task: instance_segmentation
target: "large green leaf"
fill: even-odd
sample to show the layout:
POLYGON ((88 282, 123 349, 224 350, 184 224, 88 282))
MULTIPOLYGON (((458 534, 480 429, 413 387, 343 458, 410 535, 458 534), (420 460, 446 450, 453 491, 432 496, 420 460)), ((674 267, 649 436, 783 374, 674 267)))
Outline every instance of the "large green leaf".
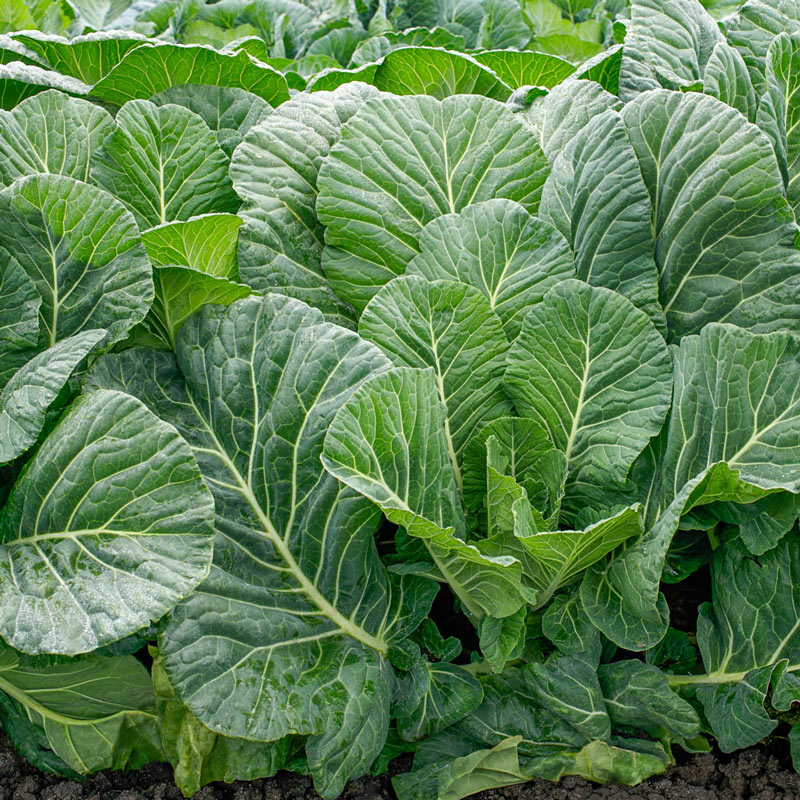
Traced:
POLYGON ((532 417, 545 427, 556 447, 566 454, 569 475, 565 505, 574 513, 586 492, 623 485, 629 468, 648 441, 660 429, 669 406, 671 384, 670 355, 663 340, 647 316, 619 294, 568 279, 555 286, 527 316, 521 333, 509 352, 506 386, 519 414, 532 417))
POLYGON ((39 311, 41 299, 34 284, 16 259, 7 251, 0 249, 0 257, 2 264, 0 271, 0 387, 4 386, 13 373, 35 353, 39 342, 39 311))
POLYGON ((97 82, 122 60, 126 53, 146 41, 146 37, 133 32, 96 32, 70 39, 59 36, 31 32, 18 34, 14 38, 35 53, 47 64, 56 71, 91 85, 97 82))
POLYGON ((747 67, 740 53, 724 41, 720 41, 715 47, 705 69, 703 76, 703 91, 738 110, 751 122, 755 122, 758 102, 747 67))
POLYGON ((41 296, 40 319, 47 344, 51 345, 61 339, 83 330, 103 328, 109 332, 109 343, 123 338, 129 329, 145 316, 153 296, 151 268, 132 216, 119 201, 105 191, 68 177, 56 175, 33 175, 16 181, 0 193, 0 212, 5 223, 0 228, 0 246, 15 254, 41 296))
POLYGON ((675 356, 673 405, 666 438, 659 452, 650 487, 643 487, 648 494, 647 531, 643 539, 617 558, 590 571, 581 588, 584 607, 594 623, 610 638, 627 649, 644 649, 655 644, 666 633, 665 602, 659 595, 659 583, 667 551, 681 516, 695 506, 719 500, 747 503, 778 489, 800 493, 800 449, 797 431, 800 427, 800 378, 795 367, 800 353, 800 340, 786 332, 758 335, 730 325, 708 325, 700 335, 684 338, 675 356))
POLYGON ((759 127, 771 138, 785 184, 787 197, 797 216, 800 211, 800 100, 796 97, 800 86, 800 31, 792 36, 781 34, 774 39, 767 54, 766 71, 766 90, 758 109, 757 120, 759 127))
MULTIPOLYGON (((317 180, 320 168, 331 147, 339 138, 342 124, 358 110, 365 100, 376 95, 376 90, 357 84, 344 86, 334 92, 318 92, 311 95, 301 94, 282 106, 249 132, 233 156, 230 172, 234 187, 245 204, 240 213, 244 223, 240 233, 239 264, 241 279, 259 291, 274 290, 297 297, 324 309, 338 307, 320 266, 324 230, 316 216, 317 180)), ((342 307, 339 313, 346 315, 348 310, 342 307)))
POLYGON ((243 222, 238 215, 224 213, 203 214, 185 221, 164 223, 142 233, 142 240, 153 266, 180 265, 190 267, 216 277, 235 279, 238 275, 236 255, 239 228, 243 222))
POLYGON ((363 380, 390 366, 379 350, 343 328, 324 322, 321 313, 291 298, 271 295, 241 300, 226 308, 206 307, 185 323, 177 339, 177 363, 170 353, 132 350, 100 361, 94 369, 91 384, 125 388, 140 395, 191 444, 217 504, 215 559, 208 580, 172 613, 159 639, 164 666, 178 697, 205 726, 220 734, 257 741, 274 741, 292 733, 310 736, 305 747, 318 790, 331 798, 341 792, 345 780, 366 770, 380 751, 386 736, 393 678, 385 657, 391 642, 413 631, 427 612, 436 586, 419 578, 390 579, 383 570, 372 537, 377 520, 375 507, 328 475, 320 461, 323 438, 333 415, 363 380))
POLYGON ((227 53, 199 45, 182 45, 166 43, 147 43, 128 52, 119 64, 92 88, 92 95, 111 104, 122 105, 129 100, 146 99, 173 86, 195 84, 245 89, 275 106, 289 99, 289 92, 285 77, 278 71, 255 59, 245 52, 227 53))
POLYGON ((3 556, 0 572, 0 634, 15 648, 32 653, 83 653, 117 640, 160 618, 207 575, 211 559, 213 503, 190 449, 173 428, 159 420, 136 399, 120 392, 94 392, 76 402, 35 454, 17 480, 0 515, 0 546, 3 556))
POLYGON ((70 4, 78 14, 83 22, 90 28, 98 29, 110 26, 132 5, 132 0, 69 0, 70 4))
POLYGON ((461 212, 467 205, 496 197, 516 200, 535 214, 548 168, 544 156, 528 128, 508 109, 487 97, 455 96, 439 101, 429 96, 373 98, 342 127, 342 136, 322 166, 318 179, 319 195, 316 208, 320 220, 326 227, 322 266, 338 294, 361 309, 380 286, 403 271, 419 249, 419 235, 425 224, 444 214, 461 212), (492 137, 485 138, 477 132, 492 129, 492 137))
MULTIPOLYGON (((84 775, 103 769, 134 769, 152 761, 161 759, 158 719, 155 712, 152 682, 146 668, 131 655, 106 657, 93 655, 80 659, 37 664, 35 660, 25 658, 0 641, 0 691, 12 699, 23 720, 41 732, 43 743, 77 774, 84 775)), ((13 719, 9 718, 7 731, 13 742, 17 733, 13 719)))
POLYGON ((447 411, 444 423, 444 433, 453 472, 459 489, 463 488, 462 472, 464 448, 479 426, 511 412, 502 384, 508 345, 499 319, 482 293, 467 285, 453 281, 427 281, 420 277, 403 276, 390 281, 369 302, 359 321, 359 334, 379 346, 395 365, 420 368, 430 367, 434 369, 438 397, 447 411))
POLYGON ((651 222, 656 244, 655 257, 660 277, 660 297, 672 339, 699 331, 707 322, 729 322, 758 330, 796 326, 800 313, 798 302, 800 256, 794 249, 794 225, 792 211, 784 196, 783 183, 770 142, 757 127, 744 121, 740 113, 712 97, 695 93, 685 94, 660 90, 646 93, 626 105, 622 113, 652 204, 651 222))
POLYGON ((375 73, 373 83, 378 89, 397 95, 428 95, 441 99, 458 94, 468 94, 481 95, 501 101, 507 100, 513 90, 494 73, 467 54, 455 53, 441 48, 423 47, 406 47, 394 50, 385 56, 375 73))
POLYGON ((8 185, 20 176, 43 173, 63 174, 84 181, 88 180, 91 159, 107 134, 113 129, 113 120, 109 114, 97 105, 81 99, 73 98, 55 90, 47 90, 25 100, 9 112, 0 110, 0 184, 8 185))
POLYGON ((0 464, 4 464, 19 456, 34 444, 45 423, 45 414, 58 395, 75 369, 106 336, 103 330, 87 330, 59 342, 33 358, 13 375, 0 393, 0 464))
POLYGON ((142 230, 167 222, 186 220, 195 215, 217 212, 235 212, 240 205, 227 176, 229 160, 219 147, 213 133, 200 117, 187 109, 175 106, 157 106, 145 100, 136 100, 126 104, 116 115, 116 127, 106 139, 92 166, 92 178, 97 184, 115 195, 130 209, 142 230))
POLYGON ((74 96, 82 96, 88 94, 90 87, 81 81, 37 66, 23 63, 19 61, 15 61, 5 64, 0 64, 0 109, 12 109, 23 100, 36 94, 52 88, 74 96))
POLYGON ((563 234, 573 248, 577 277, 593 285, 615 290, 646 312, 659 328, 665 328, 664 315, 658 303, 658 275, 653 255, 654 243, 650 222, 650 199, 624 126, 618 113, 609 110, 591 118, 574 136, 555 159, 543 192, 540 214, 563 234))
POLYGON ((478 620, 485 615, 504 617, 513 613, 522 605, 519 562, 509 556, 485 557, 476 547, 465 542, 463 514, 445 435, 446 410, 439 397, 434 368, 418 369, 400 367, 371 380, 359 389, 338 413, 326 436, 323 463, 329 472, 379 505, 389 520, 403 526, 412 535, 422 539, 439 573, 438 577, 447 583, 473 618, 478 620))
POLYGON ((502 81, 514 90, 524 86, 540 86, 551 88, 559 84, 575 71, 575 67, 569 62, 556 56, 538 52, 507 50, 489 50, 473 54, 476 60, 496 73, 502 81))
POLYGON ((572 254, 566 240, 547 223, 531 215, 524 207, 510 200, 494 199, 468 206, 459 213, 446 214, 431 221, 422 230, 419 237, 419 254, 412 259, 406 271, 406 275, 419 275, 430 281, 445 279, 462 281, 478 289, 488 298, 490 306, 500 319, 509 340, 513 340, 519 334, 525 314, 558 282, 575 274, 572 254))

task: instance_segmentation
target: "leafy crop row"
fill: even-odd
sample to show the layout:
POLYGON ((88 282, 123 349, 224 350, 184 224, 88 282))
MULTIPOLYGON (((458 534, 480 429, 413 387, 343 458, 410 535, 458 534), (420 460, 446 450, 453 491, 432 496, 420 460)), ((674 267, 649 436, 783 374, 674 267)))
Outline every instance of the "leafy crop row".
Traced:
POLYGON ((673 749, 732 751, 784 731, 800 764, 800 536, 800 253, 796 246, 800 200, 800 6, 792 0, 750 0, 740 8, 685 0, 476 2, 306 6, 285 0, 208 3, 32 3, 15 0, 0 45, 0 305, 0 723, 18 749, 38 767, 73 777, 167 759, 187 796, 209 781, 256 778, 286 768, 311 774, 320 795, 335 798, 349 780, 413 751, 413 770, 394 779, 400 800, 456 800, 481 789, 566 774, 633 784, 673 763, 673 749), (666 601, 681 595, 704 600, 696 609, 666 601), (132 30, 75 33, 114 24, 132 30))

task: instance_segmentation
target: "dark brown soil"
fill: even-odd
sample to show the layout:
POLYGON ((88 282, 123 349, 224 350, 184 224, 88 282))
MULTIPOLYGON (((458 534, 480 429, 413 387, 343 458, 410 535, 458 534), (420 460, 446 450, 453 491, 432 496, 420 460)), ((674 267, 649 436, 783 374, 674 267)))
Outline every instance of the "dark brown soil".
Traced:
MULTIPOLYGON (((709 754, 687 757, 683 763, 670 769, 665 775, 653 778, 633 788, 608 785, 598 786, 581 779, 567 778, 556 784, 543 781, 476 794, 472 800, 800 800, 800 778, 785 762, 781 747, 753 748, 731 756, 709 754)), ((0 800, 181 800, 181 796, 171 779, 170 768, 162 763, 131 773, 113 772, 101 773, 82 782, 72 782, 38 772, 23 762, 9 746, 7 741, 0 733, 0 800)), ((308 779, 287 773, 281 773, 274 778, 245 783, 211 784, 195 795, 195 800, 318 800, 308 779)), ((344 800, 395 800, 388 778, 363 778, 349 784, 343 796, 344 800)))

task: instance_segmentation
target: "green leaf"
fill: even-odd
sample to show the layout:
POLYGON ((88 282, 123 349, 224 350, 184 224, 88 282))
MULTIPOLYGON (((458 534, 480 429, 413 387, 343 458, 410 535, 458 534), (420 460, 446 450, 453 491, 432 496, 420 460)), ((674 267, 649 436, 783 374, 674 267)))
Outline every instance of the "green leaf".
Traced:
POLYGON ((212 276, 236 280, 238 276, 236 253, 239 229, 242 223, 241 217, 231 214, 217 213, 197 216, 186 221, 168 222, 145 231, 141 237, 153 266, 161 267, 176 265, 187 266, 212 276))
POLYGON ((757 124, 771 139, 785 185, 787 198, 797 217, 800 207, 800 100, 795 98, 800 85, 800 31, 792 36, 781 34, 774 39, 767 54, 766 69, 766 90, 758 109, 757 124))
POLYGON ((130 100, 148 98, 173 86, 193 84, 243 89, 276 106, 290 98, 285 77, 278 71, 255 59, 245 52, 227 53, 199 45, 183 45, 164 42, 146 44, 129 51, 120 63, 92 88, 92 95, 103 101, 116 105, 122 105, 130 100))
POLYGON ((319 172, 317 210, 319 221, 326 226, 322 266, 338 294, 361 310, 381 285, 402 272, 419 249, 419 235, 424 225, 443 214, 460 212, 465 206, 495 197, 515 200, 535 214, 548 168, 543 154, 524 124, 507 108, 487 98, 457 95, 440 102, 428 96, 374 98, 343 126, 341 139, 332 149, 319 172), (492 129, 493 135, 488 141, 476 135, 476 131, 492 129))
POLYGON ((524 606, 515 613, 502 619, 487 617, 481 622, 480 631, 480 649, 493 672, 498 673, 502 672, 507 662, 515 660, 521 656, 526 639, 527 629, 526 618, 528 609, 524 606))
POLYGON ((623 486, 629 467, 650 438, 659 431, 668 410, 671 384, 670 357, 665 343, 647 316, 619 294, 570 279, 555 286, 527 316, 522 332, 510 349, 505 384, 519 413, 537 420, 548 432, 555 446, 565 454, 569 471, 565 506, 574 512, 578 498, 595 487, 623 486))
POLYGON ((751 122, 755 122, 758 102, 747 67, 740 53, 722 40, 715 47, 706 65, 703 77, 703 91, 738 110, 751 122))
POLYGON ((126 103, 116 116, 116 127, 106 139, 93 164, 92 179, 102 188, 114 193, 131 211, 142 229, 169 222, 186 220, 195 215, 217 212, 236 212, 239 204, 227 174, 229 161, 217 144, 215 136, 199 116, 188 110, 175 106, 159 107, 143 99, 126 103))
POLYGON ((0 572, 0 632, 9 644, 28 653, 84 653, 121 638, 158 619, 196 587, 208 572, 212 548, 212 499, 203 482, 192 453, 173 427, 161 422, 133 397, 119 392, 94 392, 75 402, 21 473, 0 513, 0 546, 4 566, 0 572))
POLYGON ((342 124, 357 112, 365 100, 377 94, 376 90, 358 84, 345 86, 332 93, 301 94, 286 103, 249 131, 243 142, 236 150, 231 163, 230 174, 236 191, 245 203, 239 215, 245 220, 240 232, 239 265, 241 280, 259 291, 275 291, 291 295, 323 309, 347 317, 352 316, 350 310, 333 296, 320 264, 324 231, 316 216, 317 182, 321 164, 339 137, 342 124))
POLYGON ((650 210, 649 197, 636 161, 636 157, 619 114, 609 109, 591 118, 572 138, 553 161, 552 170, 543 190, 540 214, 563 234, 573 248, 577 277, 592 285, 614 290, 625 296, 636 306, 644 310, 659 328, 665 328, 664 315, 658 303, 658 274, 653 256, 654 242, 649 219, 650 210))
POLYGON ((526 86, 540 86, 552 88, 561 83, 575 71, 575 67, 569 62, 556 56, 535 52, 496 49, 475 53, 473 58, 496 73, 499 79, 514 90, 526 86))
POLYGON ((82 96, 88 94, 90 87, 79 80, 33 65, 26 64, 18 61, 5 64, 0 63, 0 109, 10 110, 27 98, 49 89, 55 89, 73 96, 82 96))
POLYGON ((99 81, 118 64, 129 50, 139 46, 146 41, 146 37, 130 31, 120 31, 104 32, 100 31, 68 39, 60 36, 29 32, 15 35, 15 40, 22 43, 38 56, 55 71, 91 85, 99 81))
POLYGON ((459 491, 463 488, 462 470, 465 446, 480 425, 509 414, 511 409, 502 385, 508 345, 500 322, 484 296, 475 288, 453 281, 426 281, 420 277, 403 276, 390 281, 369 302, 359 321, 359 332, 364 338, 377 344, 396 366, 434 369, 438 398, 447 410, 443 426, 448 454, 459 491))
POLYGON ((542 619, 542 628, 545 635, 561 652, 567 655, 575 655, 586 651, 596 645, 598 632, 581 607, 577 591, 570 594, 563 593, 556 596, 544 612, 542 619))
MULTIPOLYGON (((154 706, 153 687, 147 670, 132 656, 105 657, 93 655, 80 659, 36 665, 0 641, 0 690, 14 700, 21 712, 21 718, 41 732, 43 743, 75 773, 84 775, 104 769, 134 769, 161 758, 158 724, 154 706)), ((15 735, 13 719, 8 731, 13 741, 15 735)))
POLYGON ((329 472, 379 505, 387 518, 423 540, 440 574, 475 620, 485 615, 504 617, 514 613, 523 604, 519 592, 520 564, 509 556, 490 557, 482 555, 476 547, 463 541, 464 525, 460 501, 445 434, 446 410, 439 398, 434 368, 422 370, 403 367, 374 378, 357 390, 339 412, 326 435, 323 462, 329 472))
POLYGON ((81 19, 88 27, 96 29, 107 27, 117 19, 131 4, 131 0, 69 0, 71 5, 79 15, 81 19))
POLYGON ((581 79, 598 83, 604 89, 616 97, 619 93, 620 76, 623 54, 623 49, 620 43, 611 46, 603 52, 585 61, 578 68, 575 73, 575 77, 581 79))
POLYGON ((32 446, 44 427, 46 412, 77 367, 105 338, 105 330, 88 330, 61 341, 33 358, 13 375, 0 393, 0 464, 4 464, 16 458, 32 446))
POLYGON ((187 108, 200 116, 216 136, 217 143, 230 159, 235 148, 240 144, 248 130, 271 112, 269 103, 251 92, 238 88, 190 84, 171 87, 150 97, 150 101, 158 105, 176 104, 187 108))
POLYGON ((41 324, 48 346, 83 330, 103 328, 109 332, 108 344, 122 339, 130 328, 145 316, 153 296, 151 269, 133 217, 117 199, 102 190, 71 178, 55 175, 33 175, 18 180, 0 192, 0 211, 5 223, 0 229, 0 246, 14 253, 42 298, 40 310, 41 324))
POLYGON ((155 705, 159 715, 162 747, 165 755, 174 768, 175 782, 185 795, 189 797, 206 784, 216 781, 253 780, 274 775, 276 771, 285 765, 291 746, 291 737, 286 737, 270 744, 222 736, 210 730, 197 720, 178 698, 163 667, 160 657, 155 657, 153 664, 153 685, 155 692, 155 705))
POLYGON ((627 649, 647 649, 660 640, 667 629, 666 604, 658 591, 665 555, 682 515, 699 505, 717 501, 748 503, 779 489, 800 493, 800 447, 795 445, 800 419, 800 385, 794 364, 800 354, 800 340, 786 332, 757 335, 730 325, 708 325, 699 336, 685 337, 675 355, 673 406, 650 495, 645 537, 620 556, 589 572, 581 587, 584 608, 592 620, 609 638, 627 649))
POLYGON ((346 779, 365 772, 380 751, 386 736, 393 678, 384 657, 391 643, 406 638, 426 614, 437 588, 431 582, 413 577, 390 579, 381 566, 372 536, 378 519, 374 507, 325 472, 320 461, 324 435, 334 415, 363 380, 389 367, 385 356, 354 333, 323 321, 321 313, 291 298, 271 295, 241 299, 227 308, 206 307, 189 319, 177 336, 177 361, 168 353, 133 349, 97 362, 90 384, 126 388, 139 394, 190 443, 217 502, 215 561, 207 581, 173 611, 159 638, 164 666, 179 698, 204 725, 219 734, 256 741, 274 741, 292 733, 309 736, 306 748, 318 791, 335 797, 346 779))
POLYGON ((2 134, 0 138, 0 184, 7 186, 21 176, 43 173, 63 174, 84 181, 88 180, 91 159, 107 134, 113 129, 113 119, 106 111, 87 101, 70 97, 55 90, 47 90, 23 101, 10 112, 0 111, 2 134))
POLYGON ((521 329, 524 316, 531 306, 541 301, 549 289, 565 278, 574 276, 573 258, 566 240, 547 223, 533 216, 522 206, 510 200, 494 199, 467 206, 459 213, 446 214, 431 221, 420 232, 418 245, 420 252, 409 262, 406 275, 419 275, 430 281, 445 279, 461 281, 478 289, 488 298, 490 306, 500 319, 509 340, 515 339, 521 329))
POLYGON ((4 250, 0 250, 0 256, 3 260, 3 267, 0 271, 0 387, 4 386, 14 372, 35 354, 39 339, 39 311, 41 299, 34 284, 16 259, 4 250))
POLYGON ((356 82, 372 85, 378 65, 377 63, 371 63, 351 69, 326 69, 313 78, 309 80, 307 88, 309 93, 314 93, 320 91, 333 91, 344 84, 356 82))
POLYGON ((421 47, 405 47, 389 52, 376 70, 373 83, 378 89, 397 95, 429 95, 441 100, 452 95, 461 94, 483 95, 502 102, 510 97, 512 89, 501 80, 495 73, 467 54, 455 53, 441 48, 421 47))
POLYGON ((661 90, 644 94, 626 105, 622 113, 651 201, 656 263, 660 274, 660 296, 673 340, 698 331, 709 322, 729 322, 760 331, 795 326, 800 312, 795 300, 800 258, 794 248, 794 218, 783 192, 783 184, 769 140, 753 125, 746 123, 738 112, 714 98, 696 93, 683 94, 661 90))

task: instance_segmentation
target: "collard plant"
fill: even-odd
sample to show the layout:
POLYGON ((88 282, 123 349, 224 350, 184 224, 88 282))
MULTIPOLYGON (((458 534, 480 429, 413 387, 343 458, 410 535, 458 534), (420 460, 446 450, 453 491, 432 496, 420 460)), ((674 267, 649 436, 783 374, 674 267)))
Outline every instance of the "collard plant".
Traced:
POLYGON ((241 5, 224 3, 138 8, 137 30, 75 34, 83 12, 67 6, 58 30, 16 32, 0 41, 0 516, 0 723, 13 744, 38 768, 70 777, 166 760, 187 797, 211 781, 259 778, 285 768, 310 775, 319 794, 334 799, 355 776, 385 773, 392 758, 413 752, 413 769, 393 780, 399 800, 456 800, 483 789, 565 775, 634 784, 672 765, 677 751, 736 750, 768 738, 780 723, 800 766, 800 619, 800 502, 800 254, 797 247, 800 14, 794 2, 751 0, 739 9, 687 0, 635 0, 627 10, 609 3, 498 3, 314 8, 288 2, 241 5), (600 24, 602 53, 567 42, 600 24), (697 610, 669 604, 678 592, 703 598, 697 610))

